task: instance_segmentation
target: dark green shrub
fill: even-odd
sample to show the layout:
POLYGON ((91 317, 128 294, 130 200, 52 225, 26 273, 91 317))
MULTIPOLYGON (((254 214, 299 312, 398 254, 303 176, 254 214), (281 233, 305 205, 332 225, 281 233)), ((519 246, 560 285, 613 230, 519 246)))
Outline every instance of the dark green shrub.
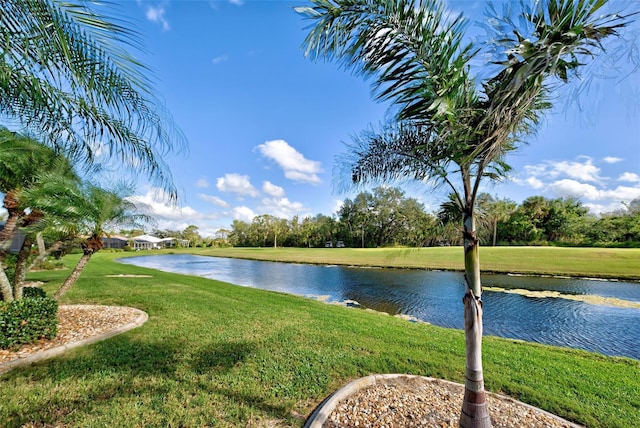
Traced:
POLYGON ((42 289, 38 287, 24 287, 23 290, 23 298, 42 298, 46 297, 46 292, 42 289))
POLYGON ((0 349, 14 348, 26 343, 32 343, 42 338, 51 339, 55 337, 57 333, 57 314, 58 306, 56 301, 48 297, 27 297, 14 301, 8 303, 4 302, 0 302, 0 349))

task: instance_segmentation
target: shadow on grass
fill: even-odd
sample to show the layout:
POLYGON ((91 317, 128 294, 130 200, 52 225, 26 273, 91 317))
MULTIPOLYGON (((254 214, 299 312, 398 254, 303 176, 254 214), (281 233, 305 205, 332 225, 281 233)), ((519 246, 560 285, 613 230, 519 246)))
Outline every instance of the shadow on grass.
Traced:
POLYGON ((19 427, 29 423, 42 426, 81 423, 93 415, 118 414, 118 407, 126 406, 132 418, 123 420, 123 426, 151 423, 154 418, 177 419, 188 418, 183 422, 189 425, 188 415, 178 415, 163 404, 166 399, 175 402, 197 395, 206 398, 194 413, 207 413, 216 411, 205 407, 208 400, 219 401, 212 407, 224 409, 229 403, 236 403, 237 407, 251 408, 264 413, 270 418, 286 419, 291 417, 286 406, 270 403, 259 393, 239 392, 231 385, 225 386, 224 376, 244 362, 256 346, 246 341, 212 342, 194 350, 192 344, 179 340, 148 342, 122 336, 92 346, 61 358, 38 364, 30 369, 19 369, 6 375, 3 380, 21 385, 20 395, 30 395, 30 399, 0 407, 0 426, 19 427))
POLYGON ((251 353, 255 346, 250 342, 243 341, 241 342, 216 342, 202 347, 195 351, 192 361, 192 367, 194 371, 199 374, 203 374, 211 372, 219 373, 228 371, 238 364, 244 362, 247 356, 251 353))

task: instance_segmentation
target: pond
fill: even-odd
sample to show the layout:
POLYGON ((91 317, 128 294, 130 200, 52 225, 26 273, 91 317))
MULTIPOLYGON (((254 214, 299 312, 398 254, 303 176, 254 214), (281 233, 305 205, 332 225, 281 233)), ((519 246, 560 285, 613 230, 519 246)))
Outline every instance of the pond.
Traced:
MULTIPOLYGON (((464 293, 463 275, 458 272, 325 266, 254 261, 183 254, 144 256, 121 259, 120 262, 165 271, 199 276, 250 287, 342 302, 395 315, 401 314, 436 325, 459 329, 463 329, 463 312, 462 297, 464 293)), ((640 302, 640 287, 639 283, 566 278, 534 277, 486 274, 482 278, 484 287, 491 288, 483 293, 484 309, 484 334, 561 346, 572 347, 614 356, 624 356, 640 360, 640 309, 588 303, 583 301, 554 297, 542 297, 541 290, 561 292, 569 297, 587 298, 596 296, 623 300, 637 306, 640 302), (530 290, 534 295, 508 292, 516 289, 530 290)))

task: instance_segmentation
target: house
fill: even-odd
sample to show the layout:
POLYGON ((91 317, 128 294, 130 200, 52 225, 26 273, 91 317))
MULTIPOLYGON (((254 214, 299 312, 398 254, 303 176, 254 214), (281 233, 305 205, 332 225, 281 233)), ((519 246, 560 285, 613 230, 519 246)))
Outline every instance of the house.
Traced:
POLYGON ((101 238, 102 240, 104 250, 105 249, 122 249, 129 244, 129 238, 119 235, 108 235, 110 236, 105 236, 101 238))
POLYGON ((162 240, 163 239, 148 235, 141 235, 131 238, 132 244, 132 249, 137 250, 146 249, 146 250, 163 248, 165 246, 161 244, 162 240))

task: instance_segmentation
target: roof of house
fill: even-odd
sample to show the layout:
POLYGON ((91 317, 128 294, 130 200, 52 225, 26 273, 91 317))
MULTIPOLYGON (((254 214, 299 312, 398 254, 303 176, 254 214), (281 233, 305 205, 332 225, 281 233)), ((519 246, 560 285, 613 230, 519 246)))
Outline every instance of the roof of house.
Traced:
POLYGON ((159 238, 149 235, 141 235, 139 236, 134 237, 130 238, 136 241, 142 241, 154 243, 158 243, 164 241, 160 238, 159 238))

